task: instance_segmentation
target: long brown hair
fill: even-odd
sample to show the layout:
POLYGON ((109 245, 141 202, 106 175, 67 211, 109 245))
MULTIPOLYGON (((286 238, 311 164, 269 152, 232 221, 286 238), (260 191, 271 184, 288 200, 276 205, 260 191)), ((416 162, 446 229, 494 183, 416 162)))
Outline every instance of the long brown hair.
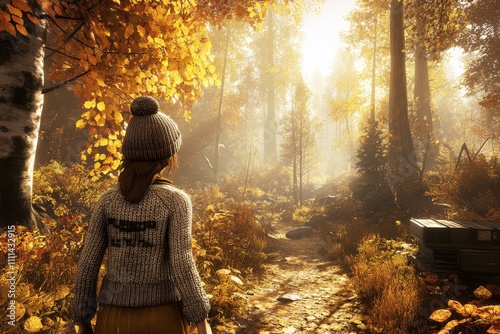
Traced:
POLYGON ((166 167, 169 174, 178 167, 178 162, 177 153, 174 155, 159 161, 134 161, 124 160, 121 167, 122 169, 118 179, 120 191, 127 201, 133 203, 137 203, 142 200, 149 186, 155 182, 155 180, 161 177, 161 173, 166 167))

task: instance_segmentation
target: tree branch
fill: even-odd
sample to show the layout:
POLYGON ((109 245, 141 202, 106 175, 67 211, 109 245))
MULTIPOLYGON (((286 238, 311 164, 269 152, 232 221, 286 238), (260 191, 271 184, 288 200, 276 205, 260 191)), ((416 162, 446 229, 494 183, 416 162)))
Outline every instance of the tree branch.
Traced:
POLYGON ((84 19, 80 17, 71 17, 60 15, 55 15, 55 18, 59 19, 70 20, 83 21, 84 19))
POLYGON ((73 31, 64 41, 64 44, 68 43, 79 30, 85 25, 85 21, 82 21, 73 31))
POLYGON ((56 85, 48 88, 45 88, 42 90, 42 94, 45 94, 55 90, 64 86, 69 83, 89 73, 92 70, 88 70, 74 77, 56 85))
MULTIPOLYGON (((72 56, 58 50, 51 48, 47 46, 45 46, 46 49, 55 52, 53 53, 58 53, 72 59, 77 60, 79 61, 80 59, 76 57, 72 56)), ((50 57, 48 56, 44 57, 46 58, 50 57)))

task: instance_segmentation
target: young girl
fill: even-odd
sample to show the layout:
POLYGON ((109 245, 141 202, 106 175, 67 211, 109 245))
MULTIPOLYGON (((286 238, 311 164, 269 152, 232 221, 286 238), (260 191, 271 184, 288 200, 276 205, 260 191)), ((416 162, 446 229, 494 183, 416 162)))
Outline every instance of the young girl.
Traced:
POLYGON ((157 100, 149 96, 143 96, 134 100, 129 108, 133 116, 128 125, 122 149, 123 157, 122 171, 118 180, 119 184, 105 193, 96 204, 89 226, 78 266, 73 306, 73 318, 80 328, 79 333, 92 333, 90 322, 97 310, 97 299, 100 303, 95 330, 97 334, 157 333, 182 334, 189 333, 188 321, 195 323, 200 334, 212 333, 206 319, 210 306, 192 256, 191 239, 192 209, 190 198, 187 194, 171 185, 171 182, 161 177, 162 170, 166 169, 170 172, 176 167, 178 150, 181 144, 181 134, 175 122, 160 112, 157 100), (97 298, 96 293, 97 278, 106 248, 108 252, 107 272, 97 298))

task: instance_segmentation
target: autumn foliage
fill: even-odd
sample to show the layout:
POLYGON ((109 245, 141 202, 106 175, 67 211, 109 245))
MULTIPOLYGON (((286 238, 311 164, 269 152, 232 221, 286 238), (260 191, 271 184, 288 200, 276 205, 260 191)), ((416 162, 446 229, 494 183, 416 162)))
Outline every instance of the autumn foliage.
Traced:
MULTIPOLYGON (((0 7, 0 32, 5 31, 13 35, 28 35, 29 25, 47 24, 48 29, 46 59, 51 61, 50 79, 57 83, 55 87, 45 88, 45 92, 69 84, 73 85, 74 93, 80 100, 84 110, 76 125, 80 129, 87 129, 90 138, 82 155, 82 161, 91 161, 94 168, 92 175, 96 181, 99 174, 106 174, 117 170, 121 156, 120 148, 125 125, 131 116, 127 108, 133 98, 144 94, 153 95, 169 106, 175 105, 183 110, 185 118, 189 120, 191 107, 202 94, 204 88, 220 84, 212 58, 209 25, 219 26, 231 18, 247 21, 253 26, 261 23, 268 7, 276 1, 183 1, 151 1, 111 0, 99 1, 81 0, 77 1, 43 0, 33 1, 30 6, 25 0, 13 0, 4 7, 0 7)), ((304 8, 304 1, 298 0, 277 4, 278 8, 296 13, 304 8)))

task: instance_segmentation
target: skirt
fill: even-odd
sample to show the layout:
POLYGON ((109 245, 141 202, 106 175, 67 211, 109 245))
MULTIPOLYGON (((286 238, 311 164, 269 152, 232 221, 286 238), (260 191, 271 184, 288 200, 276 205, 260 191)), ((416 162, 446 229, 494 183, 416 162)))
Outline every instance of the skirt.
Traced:
POLYGON ((95 328, 95 334, 191 334, 194 328, 188 322, 182 314, 177 303, 163 305, 137 308, 133 307, 121 307, 106 305, 100 305, 97 316, 97 320, 95 328))

